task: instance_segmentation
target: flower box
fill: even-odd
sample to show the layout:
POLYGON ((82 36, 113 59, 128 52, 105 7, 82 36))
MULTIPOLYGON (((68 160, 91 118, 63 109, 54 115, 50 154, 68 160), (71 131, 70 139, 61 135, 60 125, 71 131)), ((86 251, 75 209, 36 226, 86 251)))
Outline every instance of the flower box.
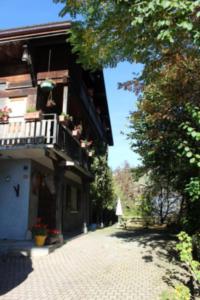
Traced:
POLYGON ((42 116, 41 111, 35 111, 33 112, 28 112, 24 115, 24 119, 27 121, 37 121, 41 120, 42 116))

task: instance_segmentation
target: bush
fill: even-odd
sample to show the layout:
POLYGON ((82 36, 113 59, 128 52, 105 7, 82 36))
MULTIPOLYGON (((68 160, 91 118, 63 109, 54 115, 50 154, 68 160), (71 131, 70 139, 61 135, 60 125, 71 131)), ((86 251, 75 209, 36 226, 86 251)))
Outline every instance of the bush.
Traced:
POLYGON ((174 291, 170 292, 166 291, 163 292, 160 299, 163 300, 189 300, 191 299, 191 295, 189 290, 190 289, 185 286, 186 285, 180 284, 175 287, 174 291))

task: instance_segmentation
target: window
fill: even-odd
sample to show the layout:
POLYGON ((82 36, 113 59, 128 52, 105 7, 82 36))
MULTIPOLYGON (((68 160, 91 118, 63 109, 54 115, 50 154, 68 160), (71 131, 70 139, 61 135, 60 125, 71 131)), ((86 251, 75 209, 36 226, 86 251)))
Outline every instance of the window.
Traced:
POLYGON ((77 212, 78 210, 78 204, 77 193, 77 189, 74 187, 72 187, 71 190, 71 197, 70 210, 73 214, 73 212, 77 212))
POLYGON ((66 188, 66 209, 70 211, 70 213, 77 213, 80 209, 81 193, 80 189, 77 188, 73 186, 67 185, 66 188))
POLYGON ((5 90, 7 87, 7 83, 5 82, 0 82, 0 90, 5 90))
POLYGON ((15 117, 23 116, 25 114, 26 110, 26 105, 27 97, 13 97, 9 99, 9 107, 11 108, 12 112, 10 115, 10 116, 15 117))

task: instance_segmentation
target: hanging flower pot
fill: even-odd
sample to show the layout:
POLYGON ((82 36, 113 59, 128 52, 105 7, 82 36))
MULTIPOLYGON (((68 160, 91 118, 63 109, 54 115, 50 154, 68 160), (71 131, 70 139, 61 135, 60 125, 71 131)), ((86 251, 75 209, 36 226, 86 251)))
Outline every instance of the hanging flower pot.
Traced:
POLYGON ((40 83, 40 87, 44 92, 48 92, 53 90, 56 85, 56 84, 53 80, 49 79, 46 79, 40 83))

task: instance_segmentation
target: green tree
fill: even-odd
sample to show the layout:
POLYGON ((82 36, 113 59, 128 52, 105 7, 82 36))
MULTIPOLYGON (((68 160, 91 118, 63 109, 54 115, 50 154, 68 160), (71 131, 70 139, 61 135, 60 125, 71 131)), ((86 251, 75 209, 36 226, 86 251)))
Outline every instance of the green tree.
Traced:
POLYGON ((123 212, 125 213, 134 214, 135 206, 135 199, 137 192, 137 186, 135 182, 134 181, 132 174, 132 169, 127 161, 125 161, 123 166, 122 167, 118 167, 113 173, 113 177, 115 185, 115 189, 116 197, 117 199, 117 196, 120 196, 123 208, 123 212))
MULTIPOLYGON (((199 56, 195 57, 190 54, 184 56, 177 54, 164 61, 160 62, 151 75, 151 81, 144 83, 142 79, 137 85, 141 86, 142 92, 139 98, 137 111, 132 113, 130 117, 131 127, 131 132, 129 136, 133 142, 132 147, 141 155, 143 163, 147 172, 151 172, 153 178, 155 178, 154 183, 155 189, 159 178, 164 182, 168 182, 171 190, 181 195, 183 200, 182 205, 185 209, 186 214, 192 223, 192 215, 197 214, 198 210, 198 201, 194 202, 192 198, 196 197, 199 201, 199 155, 200 143, 199 134, 200 130, 199 123, 199 113, 200 109, 199 102, 199 90, 200 78, 199 74, 200 60, 199 56)), ((196 215, 193 224, 198 224, 196 215)))
POLYGON ((92 203, 93 222, 97 222, 98 223, 103 222, 103 213, 105 209, 112 210, 114 206, 114 194, 113 187, 112 174, 111 170, 108 166, 107 159, 107 153, 101 153, 94 156, 93 162, 91 166, 91 171, 94 177, 94 181, 91 184, 90 194, 90 198, 92 203))
POLYGON ((85 66, 93 69, 102 66, 114 66, 120 61, 128 60, 130 62, 136 61, 147 64, 164 55, 168 55, 169 51, 172 52, 191 50, 191 45, 199 45, 200 41, 199 23, 200 13, 199 9, 200 1, 182 0, 175 0, 171 1, 165 0, 102 0, 98 1, 90 0, 53 0, 57 3, 63 3, 63 8, 59 15, 63 16, 69 13, 73 19, 80 15, 82 16, 81 20, 73 25, 70 38, 74 52, 80 53, 79 59, 85 66))
POLYGON ((104 66, 115 66, 120 61, 139 62, 144 64, 144 70, 140 76, 121 86, 138 92, 138 110, 130 115, 131 131, 129 137, 132 141, 132 148, 141 155, 146 172, 151 171, 155 178, 161 176, 165 181, 170 183, 172 189, 183 197, 183 208, 195 212, 194 208, 198 201, 193 201, 195 196, 199 201, 199 124, 194 122, 196 117, 188 113, 188 103, 195 110, 199 111, 200 81, 199 71, 200 67, 200 34, 199 30, 200 18, 200 0, 175 0, 171 1, 163 0, 114 0, 108 1, 102 0, 98 1, 90 0, 53 0, 63 3, 62 17, 68 12, 73 19, 81 15, 80 21, 74 23, 70 32, 69 39, 73 47, 73 51, 78 54, 79 60, 85 67, 92 69, 104 66))

